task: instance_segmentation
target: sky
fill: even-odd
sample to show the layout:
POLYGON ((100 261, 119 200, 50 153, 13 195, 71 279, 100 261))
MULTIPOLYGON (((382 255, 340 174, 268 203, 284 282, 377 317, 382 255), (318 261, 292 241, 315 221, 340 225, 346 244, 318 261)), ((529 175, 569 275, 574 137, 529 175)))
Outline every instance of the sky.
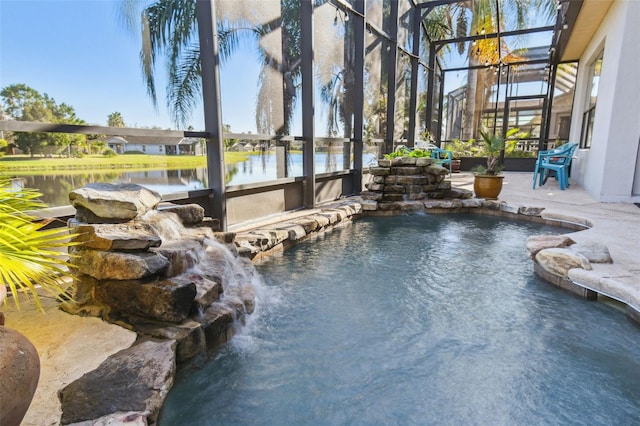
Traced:
MULTIPOLYGON (((156 109, 146 93, 139 61, 139 37, 124 27, 119 10, 120 0, 0 0, 0 88, 13 84, 23 83, 38 91, 53 97, 58 104, 63 102, 73 107, 78 117, 91 124, 107 125, 107 116, 116 111, 121 113, 128 127, 146 127, 177 128, 172 122, 165 104, 164 87, 166 83, 164 63, 160 62, 157 71, 158 105, 156 109)), ((253 112, 253 105, 247 110, 246 102, 253 102, 251 98, 255 90, 258 68, 254 60, 239 53, 224 65, 232 79, 222 90, 229 114, 224 115, 223 122, 230 124, 233 132, 255 132, 255 124, 252 115, 243 115, 242 111, 253 112)), ((192 125, 197 131, 203 128, 202 108, 200 104, 193 114, 192 125)))
MULTIPOLYGON (((107 125, 107 116, 119 111, 128 127, 147 127, 176 128, 170 118, 165 102, 166 66, 160 59, 156 70, 157 77, 158 104, 156 109, 146 92, 139 61, 140 37, 125 27, 119 9, 123 0, 0 0, 0 88, 13 84, 23 83, 54 98, 57 103, 65 103, 73 107, 77 116, 90 124, 107 125)), ((230 125, 232 132, 240 133, 245 132, 257 133, 255 122, 255 108, 259 69, 256 57, 256 47, 248 42, 221 66, 222 113, 224 123, 230 125)), ((448 74, 444 87, 447 92, 464 83, 465 73, 448 74)), ((196 131, 204 128, 202 106, 198 105, 193 113, 191 124, 196 131)), ((325 106, 316 101, 317 125, 323 127, 322 123, 325 106)), ((301 135, 301 124, 295 119, 292 134, 301 135)), ((335 14, 332 8, 329 18, 333 19, 335 14)))

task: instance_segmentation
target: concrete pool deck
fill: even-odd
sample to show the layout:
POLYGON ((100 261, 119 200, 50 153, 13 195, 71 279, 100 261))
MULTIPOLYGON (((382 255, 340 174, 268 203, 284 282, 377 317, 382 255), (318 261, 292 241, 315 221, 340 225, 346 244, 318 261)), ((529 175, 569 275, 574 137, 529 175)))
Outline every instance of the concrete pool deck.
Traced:
MULTIPOLYGON (((59 389, 95 368, 110 355, 128 347, 135 341, 135 333, 115 325, 104 322, 97 318, 86 318, 70 315, 58 309, 56 301, 46 298, 45 303, 46 315, 39 314, 28 303, 18 312, 12 307, 6 308, 7 326, 20 330, 34 343, 41 357, 42 372, 35 398, 22 425, 53 425, 59 423, 61 414, 57 393, 59 389)), ((607 246, 614 260, 614 264, 594 264, 594 271, 589 271, 591 279, 601 281, 610 279, 635 288, 640 294, 640 209, 633 204, 609 203, 598 203, 581 188, 574 183, 565 191, 560 191, 557 183, 552 180, 542 187, 531 189, 532 173, 505 173, 504 186, 499 199, 511 205, 534 207, 545 207, 544 215, 553 219, 589 223, 593 227, 576 232, 567 231, 577 243, 599 242, 607 246)), ((301 211, 231 227, 231 231, 243 233, 248 230, 302 216, 311 212, 301 211)), ((473 190, 473 175, 468 172, 451 175, 453 187, 473 190)))

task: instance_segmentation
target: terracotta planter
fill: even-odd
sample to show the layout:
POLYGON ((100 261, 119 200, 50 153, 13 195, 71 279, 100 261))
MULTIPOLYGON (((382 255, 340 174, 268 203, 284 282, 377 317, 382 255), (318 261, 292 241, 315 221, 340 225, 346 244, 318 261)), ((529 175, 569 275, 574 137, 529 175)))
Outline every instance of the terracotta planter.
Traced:
POLYGON ((0 426, 18 426, 24 417, 34 395, 40 375, 40 362, 38 354, 35 348, 28 339, 16 330, 0 326, 0 398, 2 398, 0 413, 0 426))
POLYGON ((493 200, 497 199, 501 191, 503 182, 504 176, 487 175, 476 175, 474 182, 474 190, 476 197, 488 199, 493 200))

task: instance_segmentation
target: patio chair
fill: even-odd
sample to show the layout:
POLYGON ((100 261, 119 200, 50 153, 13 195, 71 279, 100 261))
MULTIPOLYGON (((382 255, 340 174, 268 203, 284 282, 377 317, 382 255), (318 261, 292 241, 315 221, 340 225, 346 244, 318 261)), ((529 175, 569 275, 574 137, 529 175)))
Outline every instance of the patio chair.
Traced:
POLYGON ((534 171, 533 182, 533 189, 535 189, 537 180, 540 187, 545 184, 551 172, 553 172, 561 190, 565 190, 569 185, 569 169, 573 155, 576 149, 578 144, 574 143, 568 143, 556 149, 543 151, 539 151, 534 171))
POLYGON ((449 176, 452 172, 452 162, 453 158, 452 155, 452 151, 442 149, 434 146, 435 147, 429 148, 431 151, 431 158, 438 160, 441 165, 449 170, 449 176))

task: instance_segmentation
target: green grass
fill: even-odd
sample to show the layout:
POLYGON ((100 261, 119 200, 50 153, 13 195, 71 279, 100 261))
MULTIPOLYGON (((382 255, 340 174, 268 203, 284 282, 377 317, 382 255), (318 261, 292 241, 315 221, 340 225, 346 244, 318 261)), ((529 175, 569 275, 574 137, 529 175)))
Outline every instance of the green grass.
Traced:
MULTIPOLYGON (((134 155, 121 155, 110 158, 97 155, 87 156, 80 158, 50 158, 38 157, 32 158, 26 155, 3 156, 0 160, 0 172, 6 173, 39 174, 56 173, 62 171, 83 171, 100 169, 101 170, 131 170, 158 169, 171 170, 201 167, 206 167, 206 156, 176 156, 154 155, 134 155)), ((232 164, 247 160, 247 153, 231 152, 224 152, 226 164, 232 164)))

